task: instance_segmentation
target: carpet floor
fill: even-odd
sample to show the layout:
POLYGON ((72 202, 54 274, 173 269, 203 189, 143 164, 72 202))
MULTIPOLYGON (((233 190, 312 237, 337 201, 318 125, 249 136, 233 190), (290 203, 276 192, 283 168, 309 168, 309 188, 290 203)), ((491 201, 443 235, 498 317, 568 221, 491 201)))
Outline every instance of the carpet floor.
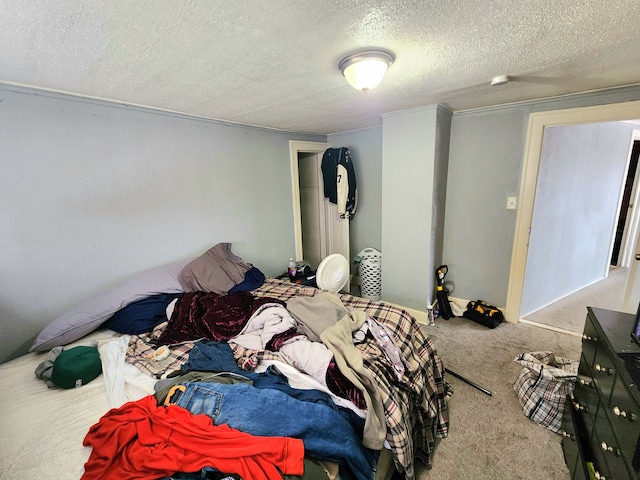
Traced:
POLYGON ((450 430, 448 436, 440 441, 436 449, 431 470, 417 464, 417 479, 422 480, 456 480, 460 479, 525 480, 540 478, 547 480, 569 480, 570 476, 564 460, 561 444, 561 436, 526 418, 513 388, 522 367, 513 360, 521 353, 539 351, 551 351, 557 356, 579 361, 582 345, 580 335, 583 328, 588 305, 615 310, 621 306, 627 274, 626 269, 614 269, 608 278, 562 299, 528 316, 527 320, 574 332, 573 335, 544 328, 526 323, 503 323, 493 330, 464 318, 436 319, 435 325, 422 327, 431 338, 447 369, 490 391, 492 395, 488 395, 452 375, 447 375, 447 380, 455 390, 449 404, 450 414, 450 430))
POLYGON ((524 319, 530 321, 570 331, 579 334, 583 332, 585 316, 575 315, 576 310, 588 306, 614 310, 618 310, 622 307, 629 268, 611 268, 607 278, 586 287, 546 307, 527 315, 524 319))

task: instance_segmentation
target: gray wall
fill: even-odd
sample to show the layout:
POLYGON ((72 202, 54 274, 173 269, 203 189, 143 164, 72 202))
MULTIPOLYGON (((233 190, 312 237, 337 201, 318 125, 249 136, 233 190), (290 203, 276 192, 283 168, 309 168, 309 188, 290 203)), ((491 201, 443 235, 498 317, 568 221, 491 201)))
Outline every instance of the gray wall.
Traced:
POLYGON ((640 87, 627 87, 619 89, 498 107, 475 111, 454 113, 452 123, 445 221, 443 261, 449 265, 449 279, 455 283, 454 297, 469 299, 483 299, 499 306, 505 306, 515 228, 516 212, 505 210, 506 196, 518 195, 529 114, 533 112, 615 103, 640 99, 640 87))
POLYGON ((617 224, 617 212, 621 191, 624 185, 633 125, 620 122, 551 127, 545 130, 537 184, 525 278, 520 315, 524 316, 588 285, 603 278, 608 270, 612 236, 617 224))
MULTIPOLYGON (((517 211, 505 210, 506 196, 519 196, 524 150, 530 112, 535 112, 621 102, 640 99, 640 87, 631 87, 609 91, 517 104, 452 114, 444 222, 443 262, 449 265, 448 280, 454 283, 453 297, 468 299, 480 298, 505 307, 517 211)), ((368 154, 355 156, 361 196, 361 216, 357 215, 352 224, 352 253, 357 253, 365 246, 377 246, 372 242, 360 240, 384 235, 381 216, 373 214, 369 208, 373 204, 374 183, 382 185, 382 153, 376 151, 382 144, 382 129, 328 136, 333 146, 346 145, 368 154)), ((412 217, 408 212, 413 206, 407 201, 397 216, 402 219, 406 235, 418 237, 412 217)), ((401 276, 394 280, 403 288, 409 283, 408 276, 401 276)), ((383 199, 381 190, 375 198, 376 204, 382 206, 383 199)), ((422 305, 423 297, 419 292, 413 302, 422 305)), ((405 270, 409 270, 415 265, 407 261, 405 270)), ((387 257, 383 251, 383 264, 387 257)))
POLYGON ((128 276, 177 259, 197 255, 218 242, 232 242, 234 252, 270 275, 281 274, 294 247, 289 150, 289 140, 326 141, 326 137, 294 134, 231 125, 185 117, 14 88, 0 88, 0 220, 2 227, 0 250, 0 362, 25 352, 40 329, 72 305, 128 276))
POLYGON ((433 199, 445 198, 446 168, 451 112, 440 105, 418 108, 383 115, 382 236, 382 299, 388 301, 424 311, 433 298, 435 268, 441 259, 442 227, 441 216, 446 205, 433 199))
POLYGON ((516 211, 505 209, 506 196, 518 195, 523 152, 529 109, 523 106, 496 110, 453 115, 450 151, 445 220, 443 261, 449 268, 447 280, 454 283, 452 296, 471 300, 482 299, 499 306, 505 305, 515 227, 516 211))
MULTIPOLYGON (((281 273, 294 247, 288 140, 328 141, 324 137, 291 134, 225 124, 5 87, 0 89, 0 166, 0 217, 3 227, 0 237, 0 362, 24 352, 40 329, 67 308, 127 276, 176 259, 195 255, 221 240, 233 243, 233 251, 272 276, 281 273)), ((505 196, 518 194, 528 117, 531 112, 619 102, 640 99, 640 87, 631 87, 610 91, 453 114, 452 122, 444 224, 443 263, 450 265, 447 279, 455 283, 454 297, 480 298, 505 306, 516 213, 505 209, 505 196)), ((331 136, 331 145, 347 144, 356 157, 361 205, 352 224, 354 254, 366 246, 382 247, 382 129, 374 129, 331 136)), ((400 264, 409 275, 398 275, 396 287, 406 293, 408 306, 424 307, 424 288, 413 293, 413 281, 429 276, 410 259, 400 264)), ((411 223, 416 206, 405 196, 398 209, 398 237, 421 243, 421 230, 411 223)), ((409 254, 417 247, 400 242, 398 248, 409 254)), ((410 176, 419 184, 413 171, 403 171, 410 176)))

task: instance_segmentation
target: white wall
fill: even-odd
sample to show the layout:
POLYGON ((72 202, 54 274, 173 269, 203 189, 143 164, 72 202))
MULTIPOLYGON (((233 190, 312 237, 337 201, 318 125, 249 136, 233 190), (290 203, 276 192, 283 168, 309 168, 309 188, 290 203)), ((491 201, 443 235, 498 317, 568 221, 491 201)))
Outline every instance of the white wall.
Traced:
POLYGON ((197 255, 220 241, 233 243, 233 251, 271 276, 281 273, 294 249, 292 204, 288 140, 327 141, 323 136, 300 135, 231 125, 27 90, 5 87, 0 89, 0 221, 3 229, 0 238, 0 362, 25 352, 40 329, 69 307, 131 274, 181 258, 197 255))
POLYGON ((561 298, 605 277, 609 265, 612 237, 617 224, 617 215, 621 190, 624 186, 629 149, 634 125, 621 122, 550 127, 545 130, 536 191, 520 316, 525 316, 561 298))

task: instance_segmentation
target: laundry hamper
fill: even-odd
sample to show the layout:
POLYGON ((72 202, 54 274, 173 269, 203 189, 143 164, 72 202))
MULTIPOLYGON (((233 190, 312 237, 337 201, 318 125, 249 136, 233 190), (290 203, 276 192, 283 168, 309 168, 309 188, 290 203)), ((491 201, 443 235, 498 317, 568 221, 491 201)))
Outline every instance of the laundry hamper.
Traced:
POLYGON ((373 248, 365 248, 355 257, 354 262, 358 264, 358 272, 360 280, 361 297, 372 300, 380 300, 381 296, 381 265, 382 257, 381 252, 373 248))

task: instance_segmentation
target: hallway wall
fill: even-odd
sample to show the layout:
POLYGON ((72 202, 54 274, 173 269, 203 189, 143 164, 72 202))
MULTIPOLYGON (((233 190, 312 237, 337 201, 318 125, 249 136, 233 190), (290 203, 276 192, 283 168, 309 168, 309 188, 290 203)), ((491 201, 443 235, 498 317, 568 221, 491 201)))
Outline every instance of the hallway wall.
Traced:
POLYGON ((633 131, 633 124, 621 122, 603 123, 550 127, 545 129, 537 183, 521 307, 521 317, 528 314, 605 277, 608 272, 622 191, 625 183, 629 149, 633 131))

